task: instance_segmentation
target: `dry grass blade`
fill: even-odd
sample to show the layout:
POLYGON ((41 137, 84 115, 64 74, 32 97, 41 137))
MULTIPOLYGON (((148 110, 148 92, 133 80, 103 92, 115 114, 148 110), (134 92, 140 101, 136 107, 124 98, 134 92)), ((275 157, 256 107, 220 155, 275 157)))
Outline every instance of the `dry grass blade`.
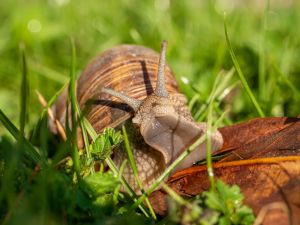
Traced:
POLYGON ((49 107, 49 105, 45 99, 42 95, 37 89, 36 92, 38 99, 42 106, 47 109, 47 113, 49 117, 49 118, 56 127, 56 129, 59 135, 62 139, 64 141, 68 140, 67 139, 66 132, 63 126, 60 122, 60 121, 56 119, 53 112, 51 107, 49 107))

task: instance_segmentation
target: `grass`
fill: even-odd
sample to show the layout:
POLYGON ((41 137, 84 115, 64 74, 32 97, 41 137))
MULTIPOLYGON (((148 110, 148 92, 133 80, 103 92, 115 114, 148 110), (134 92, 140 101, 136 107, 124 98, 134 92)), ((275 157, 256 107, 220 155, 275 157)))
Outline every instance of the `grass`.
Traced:
MULTIPOLYGON (((103 2, 91 1, 88 5, 81 1, 66 1, 50 0, 46 2, 30 0, 25 4, 18 0, 12 1, 5 0, 0 3, 1 10, 0 17, 2 24, 0 31, 0 83, 3 84, 0 91, 0 106, 15 123, 19 121, 20 103, 14 99, 19 93, 21 78, 21 59, 19 55, 19 43, 22 42, 26 49, 31 90, 39 89, 43 86, 43 94, 47 100, 67 81, 69 72, 69 52, 68 45, 70 36, 74 37, 77 53, 76 75, 78 75, 85 66, 95 55, 104 50, 122 43, 128 43, 141 44, 158 50, 162 39, 169 40, 167 60, 172 67, 185 94, 191 99, 195 93, 190 86, 181 81, 181 77, 185 77, 201 91, 202 99, 206 99, 210 92, 215 77, 221 69, 231 70, 232 64, 224 37, 223 20, 223 10, 228 13, 228 27, 233 49, 235 50, 241 67, 257 99, 266 109, 262 109, 267 116, 279 116, 286 115, 293 116, 298 113, 297 104, 299 100, 293 98, 293 94, 285 83, 277 79, 276 71, 272 68, 272 64, 277 65, 285 77, 297 87, 299 83, 297 76, 300 70, 296 60, 299 47, 299 34, 297 29, 299 21, 299 16, 297 12, 299 5, 296 1, 290 6, 281 7, 271 3, 268 10, 263 6, 257 8, 253 5, 242 5, 230 10, 218 1, 209 1, 201 4, 197 1, 190 1, 186 3, 175 1, 166 9, 156 1, 155 5, 151 0, 141 2, 132 0, 103 2), (40 22, 41 30, 32 30, 29 25, 32 20, 40 22), (264 49, 264 70, 261 64, 261 49, 264 49), (265 71, 264 79, 259 78, 260 70, 265 71), (258 93, 266 93, 264 97, 258 93)), ((252 110, 251 103, 242 91, 231 103, 232 121, 241 121, 258 115, 252 110)), ((36 97, 32 93, 28 100, 31 106, 28 110, 29 124, 27 131, 33 126, 39 115, 37 108, 41 107, 36 97)))
MULTIPOLYGON (((0 5, 0 18, 2 22, 0 29, 0 122, 0 221, 4 224, 68 224, 129 223, 143 224, 156 223, 153 214, 142 203, 150 192, 160 185, 172 170, 195 146, 184 152, 144 194, 138 198, 122 177, 122 169, 118 170, 110 157, 111 149, 118 141, 117 135, 107 132, 105 137, 99 137, 81 114, 75 96, 75 79, 94 56, 105 49, 124 43, 140 44, 158 50, 163 39, 168 40, 167 60, 175 72, 182 91, 189 99, 189 106, 195 118, 200 121, 207 120, 213 128, 231 124, 259 116, 296 116, 299 112, 300 95, 298 90, 300 85, 298 56, 300 49, 300 37, 298 29, 300 21, 299 14, 300 5, 297 1, 286 3, 269 2, 265 5, 227 2, 223 1, 139 1, 135 0, 113 1, 83 1, 53 0, 43 1, 31 0, 24 3, 20 0, 1 0, 0 5), (96 146, 105 146, 101 154, 105 156, 100 167, 105 163, 110 167, 111 172, 94 172, 95 158, 100 154, 93 145, 78 152, 75 145, 76 135, 71 131, 67 131, 68 143, 61 143, 48 132, 46 116, 47 109, 42 107, 37 97, 33 94, 36 89, 47 99, 50 106, 68 80, 71 80, 69 89, 72 114, 72 126, 80 126, 85 132, 85 144, 90 136, 96 146), (229 35, 225 35, 223 24, 223 11, 227 13, 226 27, 229 35), (63 170, 56 170, 68 155, 73 156, 64 165, 63 170), (69 46, 69 36, 73 37, 72 55, 69 46), (129 195, 119 192, 121 184, 129 195), (109 139, 117 142, 105 142, 109 139)), ((170 195, 181 204, 186 202, 169 190, 170 195)), ((211 176, 211 182, 219 185, 211 176)), ((132 158, 129 163, 135 168, 132 158)), ((161 223, 172 223, 167 219, 161 223)), ((208 166, 211 158, 208 152, 208 166)), ((210 196, 214 197, 215 190, 210 196)), ((204 137, 197 142, 204 141, 204 137)))
POLYGON ((260 117, 265 117, 265 115, 261 108, 261 107, 251 91, 249 86, 241 69, 234 52, 230 41, 228 37, 227 28, 225 19, 225 15, 224 18, 224 27, 226 39, 230 55, 233 62, 235 68, 242 84, 245 89, 247 94, 251 100, 257 112, 260 117))

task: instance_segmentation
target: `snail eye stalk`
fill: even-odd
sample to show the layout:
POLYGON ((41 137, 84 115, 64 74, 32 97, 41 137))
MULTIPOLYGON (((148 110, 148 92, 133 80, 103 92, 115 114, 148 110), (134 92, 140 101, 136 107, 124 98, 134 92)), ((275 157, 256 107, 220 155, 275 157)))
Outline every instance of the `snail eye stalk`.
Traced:
POLYGON ((130 106, 136 112, 138 110, 142 103, 142 101, 133 98, 121 93, 109 88, 102 88, 102 92, 106 93, 118 98, 130 106))
POLYGON ((156 88, 155 90, 155 94, 159 97, 168 97, 168 93, 165 86, 165 57, 166 53, 167 43, 166 41, 163 41, 162 44, 160 56, 159 63, 158 71, 156 88))

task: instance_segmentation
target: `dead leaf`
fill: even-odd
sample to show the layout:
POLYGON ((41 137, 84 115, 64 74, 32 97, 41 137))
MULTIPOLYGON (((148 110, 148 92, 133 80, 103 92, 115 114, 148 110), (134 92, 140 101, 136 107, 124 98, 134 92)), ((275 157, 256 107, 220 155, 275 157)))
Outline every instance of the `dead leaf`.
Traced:
POLYGON ((264 157, 270 157, 294 155, 300 155, 300 138, 300 118, 278 117, 271 118, 259 118, 235 125, 221 128, 219 130, 222 134, 224 141, 223 148, 214 154, 229 152, 231 153, 220 161, 231 161, 245 159, 264 157))
MULTIPOLYGON (((288 213, 286 217, 290 220, 291 224, 300 224, 300 210, 299 206, 300 202, 300 156, 291 156, 289 157, 263 158, 247 160, 242 160, 230 162, 213 163, 215 177, 231 185, 235 184, 239 185, 245 197, 245 203, 253 209, 256 215, 267 205, 273 203, 282 203, 288 209, 288 213)), ((206 166, 196 166, 176 173, 168 180, 167 184, 181 196, 195 196, 208 189, 210 184, 207 175, 206 166)), ((151 194, 150 200, 156 212, 161 215, 166 215, 167 211, 166 194, 161 189, 151 194)), ((278 217, 279 213, 272 213, 268 212, 268 221, 278 217)), ((264 224, 268 224, 264 220, 264 224)))
MULTIPOLYGON (((228 153, 223 159, 213 164, 215 177, 231 185, 235 184, 239 185, 245 197, 245 203, 253 209, 256 215, 258 215, 257 224, 300 224, 300 131, 300 118, 291 118, 285 117, 277 118, 258 118, 236 125, 225 127, 219 129, 223 136, 224 142, 222 149, 217 152, 217 154, 228 153)), ((180 171, 174 174, 166 183, 181 196, 189 197, 197 195, 208 189, 210 184, 207 175, 206 166, 196 166, 180 171)), ((151 194, 150 199, 156 212, 161 215, 166 215, 167 211, 166 197, 167 195, 163 190, 159 190, 151 194)))

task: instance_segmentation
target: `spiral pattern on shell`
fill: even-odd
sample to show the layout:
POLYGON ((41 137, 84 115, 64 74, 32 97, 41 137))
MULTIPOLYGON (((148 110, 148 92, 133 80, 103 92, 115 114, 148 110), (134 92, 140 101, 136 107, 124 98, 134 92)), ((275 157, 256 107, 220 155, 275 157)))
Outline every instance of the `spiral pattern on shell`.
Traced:
MULTIPOLYGON (((121 45, 105 51, 93 60, 89 64, 80 76, 77 82, 77 96, 80 107, 85 113, 85 115, 92 125, 97 133, 101 132, 106 127, 115 127, 130 117, 133 113, 130 107, 116 98, 101 92, 101 87, 108 87, 132 97, 136 99, 143 100, 152 93, 155 88, 158 67, 159 55, 158 53, 146 47, 135 45, 121 45)), ((166 87, 169 93, 178 93, 178 85, 172 72, 170 67, 166 66, 165 73, 165 77, 166 87)), ((64 125, 65 113, 66 109, 65 104, 66 93, 64 93, 53 108, 58 119, 64 125)))
MULTIPOLYGON (((101 133, 106 127, 120 128, 120 124, 125 124, 136 163, 139 175, 145 189, 149 187, 153 181, 159 177, 166 167, 165 160, 162 154, 145 143, 138 129, 134 127, 129 119, 134 113, 130 107, 117 98, 105 93, 101 92, 102 87, 110 88, 131 97, 139 100, 143 100, 154 92, 156 85, 158 69, 159 55, 158 53, 146 47, 134 45, 121 45, 104 52, 90 62, 77 81, 77 98, 81 109, 97 133, 101 133)), ((182 110, 186 110, 189 117, 190 115, 185 106, 186 99, 182 94, 178 92, 178 85, 172 72, 170 67, 166 66, 165 71, 165 86, 170 95, 170 98, 177 102, 175 105, 182 110)), ((58 98, 56 103, 52 108, 55 113, 55 117, 63 124, 65 124, 66 112, 66 100, 67 90, 58 98)), ((123 174, 127 181, 135 191, 139 190, 137 184, 131 170, 130 166, 126 166, 124 170, 123 174)), ((127 158, 125 148, 121 145, 114 153, 113 158, 117 166, 120 166, 124 159, 127 158)), ((79 148, 83 148, 83 141, 80 130, 78 129, 78 144, 79 148)), ((56 133, 55 126, 50 124, 53 132, 56 133)))

